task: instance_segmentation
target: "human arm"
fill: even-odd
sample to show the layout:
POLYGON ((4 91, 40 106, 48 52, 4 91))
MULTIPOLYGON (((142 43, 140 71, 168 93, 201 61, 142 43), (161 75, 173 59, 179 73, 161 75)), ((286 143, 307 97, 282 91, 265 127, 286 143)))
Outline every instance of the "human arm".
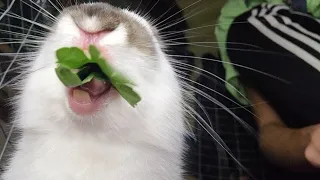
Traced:
POLYGON ((311 137, 311 141, 306 149, 305 154, 306 157, 308 161, 316 167, 320 168, 320 128, 319 128, 312 133, 311 137))
POLYGON ((309 126, 301 129, 293 129, 288 127, 284 124, 279 116, 273 108, 263 98, 257 91, 251 88, 246 88, 247 94, 250 101, 252 105, 253 112, 256 116, 255 118, 259 129, 260 147, 262 151, 269 161, 281 167, 297 171, 302 171, 314 170, 314 166, 313 168, 308 161, 305 156, 305 150, 308 145, 311 141, 311 135, 315 130, 320 128, 320 125, 309 126))

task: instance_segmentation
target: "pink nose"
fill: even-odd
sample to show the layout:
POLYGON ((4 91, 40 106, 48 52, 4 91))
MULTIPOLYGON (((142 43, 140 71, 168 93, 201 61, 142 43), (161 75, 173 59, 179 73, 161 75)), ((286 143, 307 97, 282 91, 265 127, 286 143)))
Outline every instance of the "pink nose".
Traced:
POLYGON ((84 48, 88 47, 90 44, 97 45, 98 45, 100 40, 105 36, 111 32, 112 31, 107 31, 91 32, 87 32, 81 29, 80 30, 80 38, 81 46, 84 48))
POLYGON ((102 28, 98 25, 94 25, 94 24, 90 26, 87 26, 76 24, 79 29, 84 33, 90 34, 94 34, 106 32, 106 33, 111 32, 115 30, 114 28, 108 28, 100 29, 102 28))

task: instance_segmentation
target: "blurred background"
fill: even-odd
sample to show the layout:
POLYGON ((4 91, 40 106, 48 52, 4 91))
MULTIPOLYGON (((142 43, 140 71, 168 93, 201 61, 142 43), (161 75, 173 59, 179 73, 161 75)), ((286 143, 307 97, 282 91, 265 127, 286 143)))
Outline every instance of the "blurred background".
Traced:
MULTIPOLYGON (((181 44, 172 45, 169 53, 180 55, 187 55, 194 58, 178 58, 180 60, 215 74, 219 77, 224 78, 224 71, 220 62, 208 61, 203 61, 196 57, 202 57, 212 59, 218 59, 218 46, 214 34, 214 30, 221 8, 226 0, 158 0, 104 0, 107 2, 122 7, 130 6, 133 10, 139 6, 140 10, 150 11, 151 18, 157 18, 161 17, 159 21, 165 20, 165 25, 175 24, 164 30, 163 33, 174 32, 180 32, 170 38, 181 44)), ((19 134, 17 130, 11 128, 13 112, 13 108, 10 103, 9 99, 15 97, 19 90, 14 90, 10 84, 14 83, 20 72, 18 71, 19 63, 23 63, 26 59, 15 55, 15 53, 33 52, 37 45, 31 43, 21 46, 21 40, 28 34, 30 34, 29 39, 38 40, 31 35, 38 36, 43 35, 44 29, 32 25, 27 19, 50 25, 48 19, 43 13, 39 13, 40 6, 56 16, 57 12, 52 4, 44 0, 33 0, 34 4, 27 0, 16 0, 8 14, 3 17, 0 23, 0 52, 2 53, 0 57, 0 88, 0 125, 1 131, 0 139, 1 159, 0 164, 4 165, 6 161, 6 155, 10 154, 14 148, 13 143, 15 139, 19 134), (11 66, 9 73, 4 77, 3 73, 9 66, 11 66), (12 63, 12 61, 16 57, 20 60, 12 63), (24 20, 15 16, 26 18, 24 20)), ((207 132, 196 123, 193 123, 194 127, 194 131, 197 141, 191 138, 188 142, 190 145, 190 149, 187 153, 186 166, 188 179, 228 180, 239 179, 238 177, 242 177, 250 179, 248 173, 232 158, 216 142, 207 132)), ((210 117, 211 123, 214 129, 226 143, 237 160, 259 179, 263 179, 263 160, 257 152, 257 148, 256 139, 241 126, 232 116, 215 104, 197 95, 198 100, 203 104, 210 117)), ((198 88, 207 93, 221 102, 239 116, 247 121, 250 125, 254 126, 251 116, 245 111, 239 108, 223 96, 232 99, 233 97, 226 91, 222 82, 217 79, 210 78, 200 75, 202 74, 191 70, 187 72, 190 76, 194 80, 211 88, 219 93, 208 92, 208 90, 198 86, 198 88)), ((0 0, 1 16, 7 9, 13 0, 0 0)), ((60 0, 62 4, 66 5, 75 2, 72 0, 60 0)), ((59 6, 56 1, 52 1, 58 8, 59 6)), ((84 0, 77 0, 77 2, 88 2, 84 0)), ((204 115, 202 111, 198 109, 199 114, 204 115)))

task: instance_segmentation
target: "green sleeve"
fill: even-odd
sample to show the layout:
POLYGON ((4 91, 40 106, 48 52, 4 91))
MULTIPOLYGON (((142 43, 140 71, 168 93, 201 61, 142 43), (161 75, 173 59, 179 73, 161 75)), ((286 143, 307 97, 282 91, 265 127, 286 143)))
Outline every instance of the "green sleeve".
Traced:
POLYGON ((247 5, 245 0, 228 0, 222 9, 215 29, 215 33, 217 40, 219 44, 219 51, 222 62, 225 69, 225 79, 226 83, 225 84, 227 89, 231 94, 234 97, 242 104, 248 105, 248 102, 245 93, 244 88, 241 84, 238 78, 239 74, 230 62, 227 52, 226 48, 227 35, 231 25, 234 19, 243 13, 251 9, 251 8, 264 2, 264 0, 251 0, 247 5))
POLYGON ((316 18, 320 18, 320 0, 307 0, 307 5, 308 13, 309 13, 315 17, 316 18))
POLYGON ((228 0, 222 9, 215 29, 215 33, 219 46, 220 57, 221 57, 226 74, 225 76, 226 86, 227 89, 241 104, 248 105, 248 101, 246 97, 246 93, 239 79, 239 74, 231 63, 227 54, 226 46, 227 36, 229 30, 231 25, 235 18, 247 11, 260 4, 264 2, 274 4, 283 4, 283 0, 248 0, 250 1, 242 0, 228 0))
MULTIPOLYGON (((279 4, 284 4, 284 0, 228 0, 222 9, 215 29, 215 33, 217 40, 219 44, 219 51, 222 62, 225 69, 226 75, 225 74, 226 87, 229 92, 242 104, 248 105, 248 102, 244 88, 239 80, 239 74, 231 63, 227 54, 226 45, 228 32, 234 19, 245 12, 262 3, 279 4)), ((307 4, 308 12, 314 16, 314 17, 319 18, 320 16, 320 0, 306 0, 307 4)))

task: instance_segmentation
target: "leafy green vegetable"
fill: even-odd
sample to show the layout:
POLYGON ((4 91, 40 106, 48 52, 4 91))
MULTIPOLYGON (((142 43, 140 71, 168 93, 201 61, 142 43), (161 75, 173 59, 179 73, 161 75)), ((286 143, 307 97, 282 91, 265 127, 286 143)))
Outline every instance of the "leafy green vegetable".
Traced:
POLYGON ((57 63, 62 65, 70 69, 75 69, 79 68, 83 66, 87 63, 89 62, 89 60, 83 51, 79 48, 75 47, 70 47, 72 48, 62 48, 58 50, 57 49, 56 55, 58 60, 57 63))
POLYGON ((93 59, 99 59, 100 57, 100 53, 98 49, 94 46, 92 45, 89 46, 89 52, 92 60, 93 59))
POLYGON ((81 85, 82 83, 81 79, 79 78, 77 74, 74 73, 69 69, 62 66, 58 66, 56 69, 56 73, 58 76, 58 77, 62 83, 69 87, 73 87, 81 85))
POLYGON ((90 44, 89 49, 90 58, 88 58, 82 50, 76 47, 64 48, 59 49, 56 53, 58 66, 56 70, 57 75, 63 84, 68 87, 75 87, 90 82, 94 78, 110 81, 110 82, 124 99, 132 106, 134 107, 137 103, 141 101, 141 97, 133 90, 134 83, 128 79, 123 75, 112 67, 101 55, 98 49, 94 46, 90 44))

